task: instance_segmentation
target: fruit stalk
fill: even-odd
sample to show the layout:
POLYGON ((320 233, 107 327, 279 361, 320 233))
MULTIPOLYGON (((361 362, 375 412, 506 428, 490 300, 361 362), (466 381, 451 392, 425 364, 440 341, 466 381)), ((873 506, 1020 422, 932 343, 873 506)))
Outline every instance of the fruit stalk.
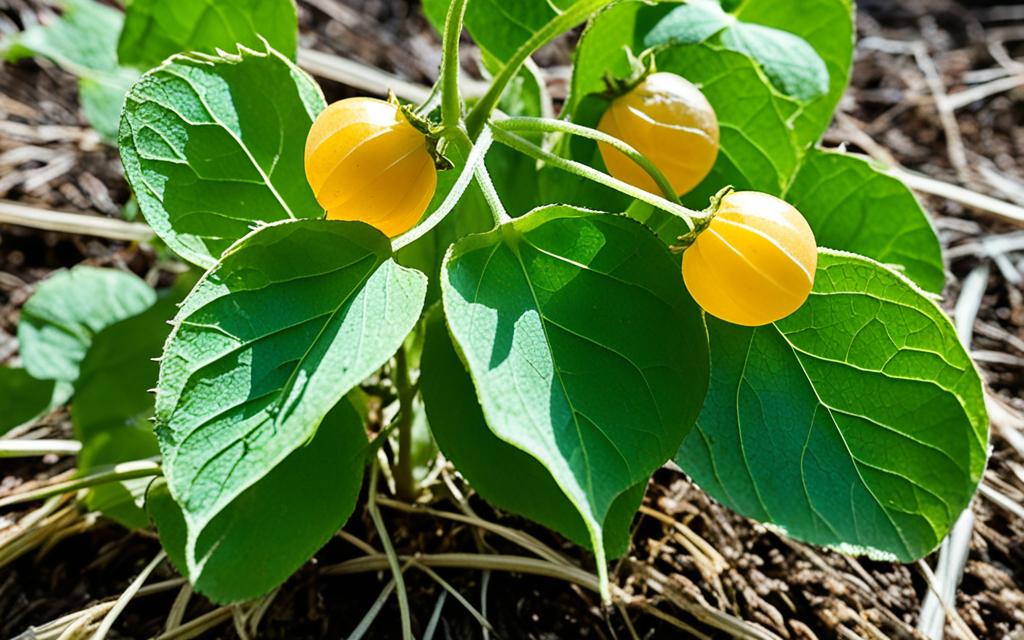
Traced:
POLYGON ((622 153, 639 165, 657 184, 665 199, 681 205, 680 201, 669 181, 653 162, 630 145, 620 139, 595 129, 567 121, 550 118, 526 117, 512 117, 491 122, 492 126, 508 131, 525 131, 547 133, 566 133, 605 143, 622 153))
POLYGON ((491 130, 495 140, 527 155, 555 167, 585 178, 629 196, 682 219, 691 231, 696 230, 701 221, 710 214, 693 210, 617 179, 605 173, 578 162, 561 157, 536 145, 516 134, 494 126, 491 130))

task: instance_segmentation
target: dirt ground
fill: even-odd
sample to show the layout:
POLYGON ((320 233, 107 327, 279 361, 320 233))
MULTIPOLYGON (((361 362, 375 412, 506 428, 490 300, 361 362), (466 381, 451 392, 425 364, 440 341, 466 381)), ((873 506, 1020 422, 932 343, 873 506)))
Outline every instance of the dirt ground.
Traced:
MULTIPOLYGON (((490 621, 495 639, 722 637, 729 632, 756 638, 760 630, 785 638, 912 638, 929 584, 921 567, 853 559, 785 539, 715 503, 683 475, 666 469, 655 474, 635 526, 633 549, 615 568, 616 579, 629 595, 628 606, 605 610, 594 593, 562 579, 475 569, 439 568, 437 573, 490 621)), ((1006 78, 1024 78, 1024 5, 947 0, 861 0, 853 84, 824 140, 1008 203, 1024 204, 1024 79, 1009 89, 1006 78)), ((975 522, 968 559, 946 636, 1024 640, 1024 424, 1017 412, 1024 411, 1024 222, 998 216, 971 197, 952 199, 921 193, 947 251, 951 277, 943 304, 949 310, 978 308, 971 347, 993 393, 1006 408, 996 411, 986 488, 973 503, 975 522)), ((115 150, 103 144, 80 117, 73 79, 49 63, 28 61, 0 66, 0 198, 51 209, 118 217, 129 196, 115 150)), ((220 608, 188 593, 169 564, 158 568, 147 589, 126 608, 109 638, 157 637, 177 615, 209 638, 253 637, 241 617, 255 613, 260 638, 347 637, 374 605, 391 576, 386 570, 340 573, 363 553, 353 539, 381 548, 367 513, 360 509, 339 536, 260 607, 220 608)), ((152 533, 131 533, 68 502, 52 506, 39 537, 25 541, 25 520, 38 505, 0 513, 0 546, 24 545, 17 559, 0 570, 0 638, 8 638, 118 595, 160 549, 152 533)), ((438 40, 407 0, 301 0, 302 45, 359 60, 419 82, 430 82, 440 59, 438 40)), ((0 225, 0 363, 15 358, 18 310, 37 282, 53 270, 81 263, 127 267, 153 281, 170 277, 155 251, 147 246, 0 225)), ((385 505, 383 513, 399 552, 530 554, 504 537, 435 514, 410 513, 385 505)), ((427 572, 410 569, 406 576, 417 638, 440 616, 434 638, 480 638, 481 624, 427 572)), ((546 530, 488 507, 454 475, 442 474, 429 506, 447 513, 471 511, 475 516, 526 533, 590 572, 590 556, 546 530)), ((0 461, 0 495, 72 469, 73 459, 0 461)), ((20 28, 31 14, 47 10, 37 0, 0 0, 0 33, 20 28)), ((563 92, 569 41, 546 48, 539 61, 547 69, 553 96, 563 92)), ((390 597, 366 637, 400 638, 397 601, 390 597)), ((67 415, 58 411, 34 432, 49 437, 69 437, 67 415)), ((322 81, 329 101, 354 93, 338 83, 322 81)), ((465 64, 474 68, 477 56, 467 47, 465 64)))

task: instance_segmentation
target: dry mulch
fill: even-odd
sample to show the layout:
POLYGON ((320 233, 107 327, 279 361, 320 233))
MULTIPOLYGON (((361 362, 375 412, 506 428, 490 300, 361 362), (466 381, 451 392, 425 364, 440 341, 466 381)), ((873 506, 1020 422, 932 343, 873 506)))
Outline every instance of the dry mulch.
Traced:
MULTIPOLYGON (((854 559, 787 540, 713 502, 681 474, 662 469, 649 486, 644 507, 687 524, 688 535, 646 513, 636 519, 633 551, 617 567, 618 581, 641 604, 657 607, 703 634, 716 635, 700 618, 715 609, 760 625, 785 638, 911 638, 928 585, 918 567, 854 559)), ((927 73, 932 64, 944 91, 952 95, 1024 71, 1024 5, 998 6, 964 0, 864 0, 858 22, 860 37, 851 89, 826 140, 1024 206, 1024 87, 1000 92, 955 110, 955 131, 942 128, 927 73), (911 42, 926 43, 914 56, 911 42)), ((79 117, 73 79, 49 63, 29 61, 0 67, 0 198, 47 208, 118 217, 129 196, 115 150, 103 145, 79 117)), ((152 535, 128 532, 69 505, 57 505, 58 528, 75 534, 49 545, 41 542, 0 572, 0 637, 8 637, 118 594, 160 548, 152 535)), ((1011 408, 1024 411, 1024 250, 992 254, 992 241, 1021 228, 942 198, 925 197, 950 259, 951 279, 944 303, 951 311, 961 295, 962 280, 981 265, 990 265, 971 344, 992 391, 1011 408)), ((632 624, 638 637, 681 637, 687 634, 639 608, 605 611, 592 593, 557 580, 497 572, 441 570, 444 577, 478 607, 486 600, 486 614, 501 638, 629 638, 632 624)), ((428 83, 440 60, 437 39, 405 0, 306 0, 299 3, 303 45, 358 59, 417 81, 428 83)), ((958 615, 976 637, 1024 639, 1024 518, 982 495, 972 505, 976 520, 967 566, 955 603, 958 615)), ((360 555, 351 543, 339 537, 282 587, 261 620, 260 638, 340 637, 351 632, 389 580, 387 572, 330 577, 322 568, 360 555)), ((156 251, 140 245, 0 226, 0 363, 15 358, 17 312, 36 282, 55 269, 83 262, 126 267, 151 278, 160 265, 156 251)), ((383 510, 400 552, 473 552, 482 546, 502 553, 524 555, 522 548, 440 518, 383 510)), ((995 432, 986 483, 1018 506, 1024 502, 1024 454, 1003 435, 1023 426, 1011 418, 995 432)), ((134 601, 121 617, 111 637, 150 637, 162 631, 178 586, 134 601)), ((73 460, 0 461, 0 493, 68 471, 73 460)), ((588 555, 534 524, 494 511, 472 496, 467 503, 479 516, 525 531, 592 571, 588 555)), ((443 590, 421 571, 406 574, 416 628, 422 633, 443 590)), ((480 626, 463 608, 448 597, 436 637, 480 638, 480 626)), ((44 11, 35 0, 6 0, 0 4, 0 33, 20 27, 28 15, 44 11)), ((398 607, 392 597, 381 612, 370 637, 398 638, 398 607)), ((452 497, 467 489, 456 479, 435 486, 436 508, 454 511, 466 506, 452 497)), ((379 548, 367 515, 360 510, 345 531, 379 548)), ((559 78, 569 45, 565 41, 546 50, 541 60, 559 78)), ((57 411, 38 431, 52 437, 69 436, 66 414, 57 411)), ((13 532, 26 510, 0 514, 0 543, 13 532)), ((197 595, 184 612, 187 621, 216 609, 197 595)), ((228 618, 204 637, 239 637, 228 618)), ((330 100, 352 93, 334 82, 323 83, 330 100)), ((174 571, 163 565, 150 582, 175 579, 174 571)))

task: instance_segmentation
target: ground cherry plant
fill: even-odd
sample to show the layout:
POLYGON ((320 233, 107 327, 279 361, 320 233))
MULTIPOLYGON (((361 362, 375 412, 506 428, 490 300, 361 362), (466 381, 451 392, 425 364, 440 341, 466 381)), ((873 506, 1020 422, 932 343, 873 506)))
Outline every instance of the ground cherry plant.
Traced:
MULTIPOLYGON (((542 523, 592 551, 605 598, 611 597, 606 564, 628 548, 629 526, 653 471, 672 462, 714 498, 786 535, 847 553, 909 563, 933 551, 973 497, 987 457, 987 419, 980 376, 936 300, 945 282, 939 242, 917 200, 884 166, 817 145, 847 84, 854 47, 851 0, 516 0, 501 7, 479 0, 424 0, 424 11, 443 37, 440 77, 425 103, 357 97, 328 106, 317 84, 295 65, 294 9, 289 2, 230 2, 224 16, 253 15, 224 43, 213 26, 178 29, 199 0, 168 3, 129 1, 121 42, 131 64, 156 64, 127 91, 117 137, 125 169, 144 217, 171 250, 206 272, 181 299, 159 361, 154 410, 161 478, 146 483, 132 507, 153 519, 169 556, 199 591, 220 602, 247 599, 272 590, 306 561, 352 514, 368 464, 375 489, 380 448, 386 440, 398 493, 417 497, 411 429, 425 423, 440 450, 481 496, 497 507, 542 523), (554 105, 531 54, 579 26, 568 98, 554 105), (459 38, 467 31, 479 49, 490 85, 479 96, 460 93, 459 38), (364 425, 367 393, 395 402, 381 433, 369 444, 364 425)), ((27 347, 45 320, 45 300, 28 305, 27 347)))

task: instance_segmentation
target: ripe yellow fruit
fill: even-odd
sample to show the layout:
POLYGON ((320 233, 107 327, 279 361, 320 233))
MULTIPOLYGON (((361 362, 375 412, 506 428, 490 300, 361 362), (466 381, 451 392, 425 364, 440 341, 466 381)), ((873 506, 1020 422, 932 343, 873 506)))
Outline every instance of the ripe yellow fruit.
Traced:
MULTIPOLYGON (((629 144, 646 157, 664 174, 678 195, 689 192, 705 178, 713 167, 719 151, 719 129, 717 117, 712 106, 697 87, 680 76, 665 72, 657 72, 650 75, 629 92, 615 99, 599 121, 598 129, 629 144)), ((621 152, 606 144, 598 143, 600 153, 610 175, 634 186, 660 195, 661 191, 653 179, 638 165, 621 152)))
POLYGON ((784 201, 767 194, 756 192, 734 192, 724 197, 717 214, 708 227, 683 254, 682 273, 686 286, 699 305, 713 316, 739 325, 760 326, 784 318, 799 308, 808 297, 812 288, 817 261, 817 248, 812 230, 799 211, 784 201))
POLYGON ((327 210, 327 219, 356 220, 370 224, 390 237, 400 235, 415 226, 427 208, 436 190, 437 172, 425 135, 414 127, 394 103, 372 98, 358 97, 334 102, 321 113, 311 127, 305 146, 305 174, 317 200, 327 210))

